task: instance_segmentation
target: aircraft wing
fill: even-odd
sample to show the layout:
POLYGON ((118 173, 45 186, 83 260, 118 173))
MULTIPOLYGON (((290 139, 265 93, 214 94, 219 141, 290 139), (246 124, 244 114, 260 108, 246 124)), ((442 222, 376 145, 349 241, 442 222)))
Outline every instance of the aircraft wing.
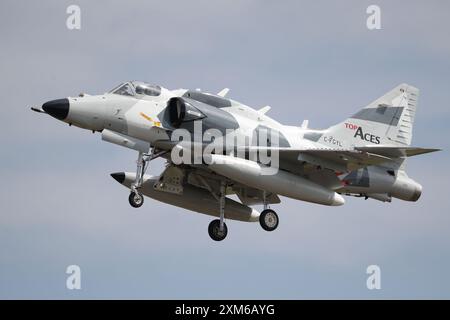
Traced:
MULTIPOLYGON (((395 159, 401 157, 407 157, 437 151, 439 149, 431 149, 412 147, 372 146, 367 146, 352 148, 294 148, 262 147, 254 146, 238 148, 238 151, 252 152, 265 151, 270 151, 274 156, 274 152, 278 152, 279 156, 279 168, 289 171, 295 174, 307 175, 310 179, 331 189, 335 189, 340 186, 340 181, 336 178, 336 174, 355 170, 374 165, 378 165, 395 159), (325 169, 329 169, 327 173, 323 173, 318 167, 325 169), (298 165, 301 163, 307 164, 304 166, 298 165)), ((237 189, 236 192, 243 202, 259 201, 257 200, 263 196, 250 192, 251 196, 247 197, 245 191, 239 192, 237 189)), ((168 141, 159 141, 154 145, 160 148, 168 150, 178 144, 176 142, 168 141)))
POLYGON ((372 146, 356 147, 355 149, 362 151, 368 152, 372 152, 378 154, 390 157, 409 157, 422 154, 429 153, 437 151, 440 151, 440 149, 430 148, 408 147, 402 147, 388 146, 378 145, 376 146, 372 146))
POLYGON ((352 149, 311 148, 288 148, 258 147, 249 147, 247 151, 258 151, 271 150, 271 152, 279 152, 280 167, 288 169, 290 165, 296 164, 298 167, 298 162, 304 162, 330 169, 334 171, 341 172, 350 171, 369 166, 383 163, 392 159, 389 157, 369 152, 352 149))
POLYGON ((252 147, 244 149, 251 152, 269 150, 272 152, 279 152, 280 168, 287 169, 292 171, 294 165, 298 165, 299 161, 330 169, 337 172, 342 172, 355 170, 369 166, 381 164, 399 157, 410 156, 435 151, 437 149, 406 148, 390 147, 375 147, 370 146, 351 149, 335 148, 337 149, 327 148, 284 148, 262 147, 252 147))
MULTIPOLYGON (((248 147, 238 148, 238 151, 252 152, 263 151, 278 152, 279 156, 279 167, 294 172, 299 172, 299 162, 305 162, 317 166, 330 169, 337 172, 346 172, 373 165, 377 165, 393 159, 397 157, 394 149, 387 151, 383 149, 371 150, 370 146, 363 150, 353 149, 309 148, 286 148, 264 147, 253 146, 255 147, 248 147)), ((164 140, 155 142, 155 146, 159 148, 169 150, 180 143, 164 140)), ((412 154, 411 150, 408 154, 412 154)))
POLYGON ((390 157, 370 152, 350 149, 333 149, 329 150, 325 149, 307 149, 305 150, 299 151, 298 160, 315 164, 338 171, 342 171, 341 169, 345 169, 344 171, 350 171, 369 166, 376 165, 392 160, 390 157))

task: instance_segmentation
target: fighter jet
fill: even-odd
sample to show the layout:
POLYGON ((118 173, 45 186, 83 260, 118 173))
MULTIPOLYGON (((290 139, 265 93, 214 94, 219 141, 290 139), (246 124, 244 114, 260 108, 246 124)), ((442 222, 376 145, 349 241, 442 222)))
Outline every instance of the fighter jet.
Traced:
POLYGON ((141 207, 146 196, 162 202, 200 213, 218 217, 209 224, 208 231, 211 238, 217 242, 226 238, 228 231, 225 219, 259 223, 265 231, 274 231, 279 223, 279 216, 270 206, 279 203, 281 196, 328 206, 339 206, 345 203, 344 195, 389 202, 394 198, 409 201, 417 201, 422 194, 422 186, 407 175, 405 164, 408 157, 433 152, 440 149, 411 147, 413 125, 420 91, 409 84, 401 84, 340 123, 323 130, 309 129, 307 120, 300 126, 283 125, 268 116, 269 106, 257 110, 227 97, 227 88, 216 94, 184 89, 171 90, 139 81, 130 81, 121 84, 107 93, 96 95, 80 94, 79 96, 49 101, 31 110, 49 115, 70 125, 100 133, 102 140, 138 151, 136 172, 119 172, 110 174, 118 182, 130 190, 128 201, 133 208, 141 207), (150 161, 160 157, 166 160, 166 167, 159 176, 146 174, 150 161), (255 205, 262 205, 262 212, 255 209, 255 205))

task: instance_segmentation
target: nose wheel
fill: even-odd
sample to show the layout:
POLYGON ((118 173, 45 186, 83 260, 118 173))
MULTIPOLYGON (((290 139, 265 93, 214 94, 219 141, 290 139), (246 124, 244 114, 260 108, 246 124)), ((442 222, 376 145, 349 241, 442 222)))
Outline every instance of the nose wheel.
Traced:
POLYGON ((129 202, 132 207, 137 208, 141 207, 142 206, 144 202, 144 198, 143 195, 137 192, 131 192, 129 196, 129 202))

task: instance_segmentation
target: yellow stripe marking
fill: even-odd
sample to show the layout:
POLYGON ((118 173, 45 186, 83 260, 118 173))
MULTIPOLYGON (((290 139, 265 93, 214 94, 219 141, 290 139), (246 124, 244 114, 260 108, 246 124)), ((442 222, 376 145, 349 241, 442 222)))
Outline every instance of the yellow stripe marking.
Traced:
POLYGON ((154 121, 153 119, 142 112, 140 112, 140 115, 147 120, 151 122, 153 122, 154 125, 159 127, 161 126, 161 122, 157 121, 154 121))

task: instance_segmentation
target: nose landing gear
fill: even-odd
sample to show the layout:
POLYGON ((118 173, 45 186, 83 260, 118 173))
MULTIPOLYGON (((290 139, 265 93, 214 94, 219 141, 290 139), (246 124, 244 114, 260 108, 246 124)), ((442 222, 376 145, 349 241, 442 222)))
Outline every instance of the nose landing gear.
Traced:
POLYGON ((143 195, 137 190, 142 186, 143 177, 149 157, 149 155, 139 151, 137 162, 136 176, 135 181, 131 186, 131 191, 129 197, 129 202, 132 207, 137 208, 141 207, 143 205, 144 199, 143 195))
POLYGON ((144 197, 138 190, 142 187, 144 174, 147 169, 148 165, 150 161, 159 157, 168 152, 166 151, 154 152, 152 148, 149 153, 139 152, 137 162, 136 177, 134 182, 131 186, 131 191, 128 199, 131 206, 135 208, 138 208, 142 206, 144 202, 144 197))

